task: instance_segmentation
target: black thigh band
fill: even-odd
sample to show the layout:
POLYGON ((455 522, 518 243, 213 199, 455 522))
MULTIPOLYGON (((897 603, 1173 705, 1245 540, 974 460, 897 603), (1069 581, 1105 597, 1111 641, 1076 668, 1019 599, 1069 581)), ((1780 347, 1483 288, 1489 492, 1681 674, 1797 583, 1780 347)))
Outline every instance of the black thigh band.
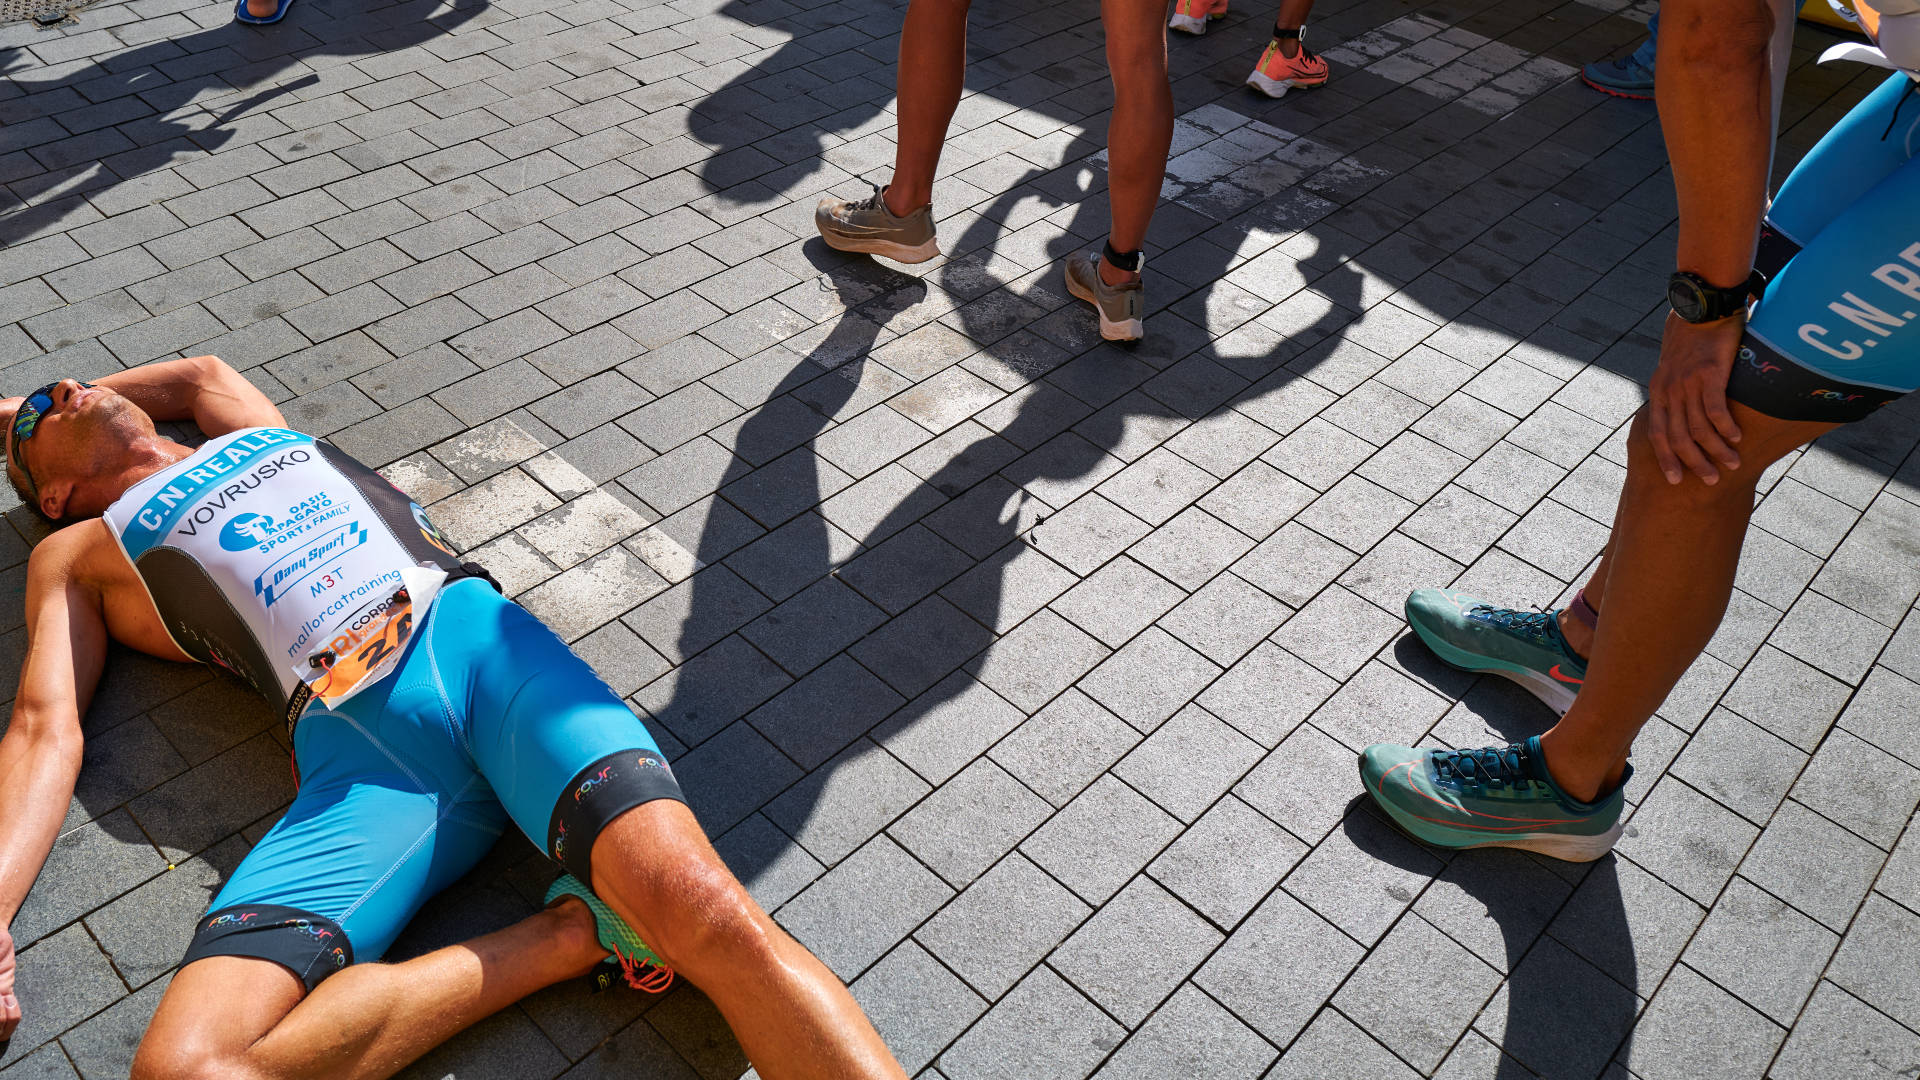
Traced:
POLYGON ((600 832, 619 815, 639 805, 661 799, 686 802, 666 759, 650 750, 636 748, 607 755, 578 772, 561 796, 551 815, 547 851, 568 873, 591 886, 591 852, 600 832))
POLYGON ((311 992, 323 979, 353 963, 353 949, 338 924, 328 918, 290 907, 268 904, 239 904, 210 912, 199 922, 182 964, 216 956, 236 956, 269 960, 290 969, 311 992))
POLYGON ((1779 420, 1847 423, 1866 418, 1883 405, 1904 396, 1906 392, 1846 383, 1805 368, 1749 335, 1743 337, 1727 388, 1728 398, 1779 420))

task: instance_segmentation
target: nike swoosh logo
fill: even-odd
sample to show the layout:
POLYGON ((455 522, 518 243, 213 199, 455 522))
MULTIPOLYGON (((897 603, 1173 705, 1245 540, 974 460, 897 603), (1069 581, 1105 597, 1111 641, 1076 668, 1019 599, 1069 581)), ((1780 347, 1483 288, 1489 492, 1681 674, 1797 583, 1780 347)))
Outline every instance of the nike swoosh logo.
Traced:
POLYGON ((1564 673, 1559 664, 1555 664, 1549 671, 1550 676, 1562 682, 1577 685, 1583 685, 1584 679, 1573 677, 1564 673))

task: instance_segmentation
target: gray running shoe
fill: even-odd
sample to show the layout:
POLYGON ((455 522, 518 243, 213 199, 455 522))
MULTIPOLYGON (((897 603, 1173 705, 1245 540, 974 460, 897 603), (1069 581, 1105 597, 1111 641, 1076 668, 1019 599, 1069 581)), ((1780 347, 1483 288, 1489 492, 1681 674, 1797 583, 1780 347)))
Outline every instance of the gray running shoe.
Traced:
POLYGON ((828 246, 840 251, 878 255, 901 263, 921 263, 939 254, 931 206, 923 207, 905 216, 895 216, 884 203, 882 187, 875 186, 871 197, 857 201, 841 201, 824 197, 817 205, 815 219, 818 230, 828 246))
POLYGON ((1110 286, 1102 280, 1099 273, 1101 254, 1097 251, 1083 251, 1069 258, 1065 270, 1066 284, 1072 295, 1094 305, 1099 317, 1099 326, 1103 338, 1115 341, 1138 341, 1144 335, 1144 287, 1142 281, 1110 286))

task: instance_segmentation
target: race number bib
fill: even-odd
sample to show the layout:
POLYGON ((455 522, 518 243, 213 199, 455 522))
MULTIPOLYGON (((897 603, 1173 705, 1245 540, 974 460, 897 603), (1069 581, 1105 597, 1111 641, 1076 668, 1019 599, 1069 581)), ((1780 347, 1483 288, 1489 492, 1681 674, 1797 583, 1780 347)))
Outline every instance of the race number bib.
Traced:
POLYGON ((389 673, 404 651, 417 623, 444 579, 444 573, 417 568, 405 572, 407 583, 390 595, 375 600, 346 619, 322 648, 309 655, 302 679, 313 696, 331 709, 389 673))

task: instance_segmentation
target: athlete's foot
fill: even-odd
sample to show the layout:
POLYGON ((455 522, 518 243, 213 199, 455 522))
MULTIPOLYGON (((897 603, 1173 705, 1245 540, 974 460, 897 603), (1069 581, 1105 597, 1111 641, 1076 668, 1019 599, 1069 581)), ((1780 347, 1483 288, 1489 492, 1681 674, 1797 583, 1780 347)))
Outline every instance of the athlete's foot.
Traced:
POLYGON ((887 189, 876 187, 867 199, 846 201, 823 198, 816 207, 816 225, 824 241, 836 250, 877 255, 905 263, 923 262, 939 254, 930 203, 904 214, 895 213, 887 203, 887 189))
MULTIPOLYGON (((597 961, 618 969, 631 987, 653 993, 663 992, 671 985, 675 974, 624 920, 583 882, 570 874, 562 874, 550 887, 545 897, 549 908, 568 905, 569 901, 586 908, 592 921, 592 932, 598 947, 597 961)), ((611 985, 610 976, 601 980, 602 986, 611 985)))
POLYGON ((1116 266, 1102 255, 1099 265, 1099 275, 1102 282, 1107 285, 1115 287, 1141 282, 1142 277, 1139 272, 1126 270, 1116 266))
POLYGON ((551 945, 551 955, 568 962, 569 978, 587 974, 607 958, 609 950, 598 941, 594 914, 582 900, 572 895, 562 896, 554 905, 531 917, 548 923, 551 945))
POLYGON ((1299 38, 1273 38, 1269 43, 1252 73, 1247 77, 1246 84, 1273 98, 1283 97, 1290 89, 1316 87, 1325 83, 1329 77, 1329 65, 1325 60, 1303 46, 1299 38))
POLYGON ((1605 856, 1621 834, 1625 779, 1631 776, 1631 766, 1624 766, 1621 784, 1594 801, 1576 800, 1553 780, 1537 737, 1513 745, 1461 751, 1380 744, 1367 747, 1359 757, 1361 778, 1368 793, 1394 823, 1420 841, 1442 848, 1514 847, 1578 863, 1605 856))
POLYGON ((1207 22, 1224 18, 1228 8, 1228 0, 1176 0, 1168 25, 1170 29, 1196 35, 1205 33, 1207 22))
POLYGON ((1442 660, 1464 670, 1502 675, 1524 687, 1559 714, 1570 708, 1586 674, 1586 660, 1568 644, 1555 613, 1500 608, 1453 589, 1420 589, 1409 595, 1405 609, 1407 620, 1423 642, 1442 660))
MULTIPOLYGON (((1144 286, 1137 273, 1129 275, 1133 280, 1125 282, 1109 282, 1105 257, 1090 250, 1069 257, 1065 270, 1066 284, 1072 296, 1094 305, 1103 339, 1118 341, 1138 340, 1144 335, 1144 286)), ((1114 268, 1117 273, 1128 273, 1114 268)))

